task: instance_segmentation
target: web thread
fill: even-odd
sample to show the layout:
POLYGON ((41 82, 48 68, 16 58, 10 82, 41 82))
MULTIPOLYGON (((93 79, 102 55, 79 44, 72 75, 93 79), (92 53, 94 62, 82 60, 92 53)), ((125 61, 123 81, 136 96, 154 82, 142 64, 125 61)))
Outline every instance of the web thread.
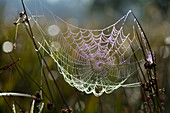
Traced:
POLYGON ((40 5, 42 10, 42 14, 44 19, 43 24, 36 19, 32 14, 28 8, 27 9, 30 14, 31 18, 34 22, 39 33, 35 38, 39 45, 39 49, 43 49, 50 56, 51 56, 57 65, 59 71, 63 76, 66 82, 70 84, 71 86, 76 88, 80 91, 90 94, 92 93, 96 96, 101 96, 104 92, 108 94, 120 87, 135 87, 140 86, 138 82, 127 84, 125 84, 128 78, 134 74, 137 70, 136 65, 139 63, 143 64, 144 60, 142 55, 142 51, 148 53, 148 48, 144 37, 139 25, 134 18, 131 25, 128 26, 129 32, 125 34, 126 29, 125 28, 128 18, 132 11, 130 11, 115 23, 103 29, 94 30, 88 29, 80 28, 69 23, 65 21, 58 17, 43 4, 40 1, 40 5), (59 27, 59 31, 58 35, 50 36, 44 26, 49 26, 51 23, 59 27), (136 29, 141 35, 142 42, 144 47, 143 51, 136 36, 136 29), (45 12, 51 17, 50 22, 47 18, 45 12), (134 53, 138 58, 137 62, 134 58, 134 53), (130 48, 133 47, 134 51, 130 48))

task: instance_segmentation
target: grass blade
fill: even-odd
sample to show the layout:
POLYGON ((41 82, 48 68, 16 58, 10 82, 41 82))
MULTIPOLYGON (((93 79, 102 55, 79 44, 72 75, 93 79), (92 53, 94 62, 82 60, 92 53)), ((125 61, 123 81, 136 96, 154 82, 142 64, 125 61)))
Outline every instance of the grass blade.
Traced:
POLYGON ((33 100, 31 107, 30 113, 33 113, 34 112, 34 108, 35 100, 33 100))

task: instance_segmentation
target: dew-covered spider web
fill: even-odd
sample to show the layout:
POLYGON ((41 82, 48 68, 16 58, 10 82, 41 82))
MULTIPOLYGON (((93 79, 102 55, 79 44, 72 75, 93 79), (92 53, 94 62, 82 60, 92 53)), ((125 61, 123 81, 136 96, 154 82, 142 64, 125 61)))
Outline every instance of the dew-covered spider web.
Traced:
POLYGON ((39 49, 45 50, 47 54, 52 57, 57 65, 59 71, 63 76, 66 82, 80 91, 84 92, 88 94, 92 93, 96 96, 101 96, 104 92, 108 94, 120 87, 135 87, 139 86, 139 82, 129 83, 125 83, 129 77, 136 74, 137 69, 137 63, 144 64, 144 59, 143 52, 148 55, 147 59, 149 59, 150 53, 147 44, 140 27, 136 20, 134 18, 130 11, 116 22, 109 26, 102 29, 96 29, 94 30, 81 28, 77 26, 72 25, 55 15, 53 12, 40 2, 40 7, 38 11, 37 15, 41 15, 40 18, 36 18, 35 14, 32 14, 28 7, 27 8, 30 17, 34 24, 33 29, 35 31, 34 36, 35 39, 39 45, 39 49), (134 59, 134 55, 136 56, 138 60, 134 59), (137 34, 140 36, 140 40, 138 39, 137 34), (143 47, 142 48, 140 43, 141 42, 143 47))

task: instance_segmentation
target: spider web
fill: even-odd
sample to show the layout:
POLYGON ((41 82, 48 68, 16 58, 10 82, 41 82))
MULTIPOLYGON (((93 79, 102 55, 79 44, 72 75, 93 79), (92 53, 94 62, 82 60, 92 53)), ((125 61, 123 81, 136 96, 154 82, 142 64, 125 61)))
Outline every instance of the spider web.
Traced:
POLYGON ((80 28, 69 23, 65 21, 58 17, 44 5, 40 1, 41 11, 42 9, 41 15, 43 15, 43 21, 34 17, 28 8, 27 9, 30 14, 32 20, 34 21, 35 25, 33 28, 39 32, 35 34, 35 38, 40 47, 39 48, 45 50, 48 55, 52 57, 57 64, 59 72, 62 74, 66 82, 80 91, 84 92, 88 94, 92 93, 96 96, 101 96, 104 92, 108 94, 114 90, 120 87, 135 87, 139 86, 139 83, 124 84, 126 80, 137 71, 136 67, 137 63, 143 64, 144 60, 142 51, 148 54, 148 49, 146 41, 140 28, 136 20, 129 17, 132 11, 130 11, 115 23, 103 29, 93 30, 88 29, 80 28), (59 33, 57 35, 51 36, 48 34, 46 26, 50 26, 48 25, 53 25, 57 26, 56 32, 58 32, 59 27, 59 33), (140 45, 136 33, 136 31, 140 33, 140 37, 143 44, 143 50, 140 45), (138 61, 134 60, 134 55, 137 55, 138 61), (126 24, 129 19, 134 20, 129 22, 131 24, 126 24), (49 19, 46 17, 52 17, 49 19))

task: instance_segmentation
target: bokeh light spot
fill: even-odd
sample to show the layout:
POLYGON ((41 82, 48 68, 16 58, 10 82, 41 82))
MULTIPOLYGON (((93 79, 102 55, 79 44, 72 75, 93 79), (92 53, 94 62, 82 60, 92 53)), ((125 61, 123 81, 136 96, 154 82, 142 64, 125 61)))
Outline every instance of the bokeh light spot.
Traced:
POLYGON ((169 50, 168 46, 161 46, 159 49, 159 53, 162 58, 167 58, 169 55, 169 50))
POLYGON ((13 49, 13 44, 9 41, 7 41, 3 43, 2 47, 3 51, 7 53, 12 51, 13 49))
POLYGON ((77 111, 83 111, 85 108, 85 103, 82 101, 78 101, 77 103, 76 101, 75 108, 77 111))
POLYGON ((170 37, 166 37, 168 38, 165 38, 165 43, 168 45, 170 45, 170 37))
POLYGON ((51 36, 55 36, 60 32, 60 28, 56 25, 52 25, 48 27, 48 34, 51 36))

